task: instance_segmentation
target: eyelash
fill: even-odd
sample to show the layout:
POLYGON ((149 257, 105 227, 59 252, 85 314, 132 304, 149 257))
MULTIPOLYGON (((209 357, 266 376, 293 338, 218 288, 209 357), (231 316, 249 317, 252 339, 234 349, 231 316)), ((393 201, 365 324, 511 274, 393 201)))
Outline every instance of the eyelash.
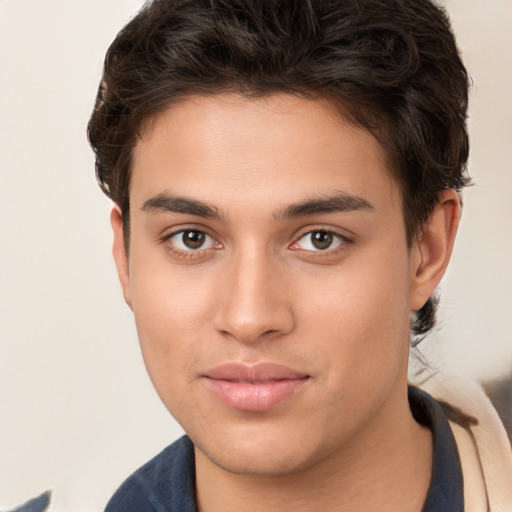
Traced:
POLYGON ((205 254, 205 251, 212 249, 218 249, 223 248, 221 244, 215 240, 215 238, 206 231, 202 229, 195 228, 189 227, 191 228, 182 228, 171 233, 167 234, 160 239, 160 243, 164 246, 167 251, 173 254, 173 256, 184 259, 190 259, 205 254), (195 233, 199 235, 203 235, 210 238, 213 242, 214 247, 210 247, 202 248, 202 246, 195 249, 189 248, 189 250, 180 248, 170 241, 171 239, 178 235, 182 236, 186 233, 195 233))
MULTIPOLYGON (((308 253, 309 258, 319 258, 337 255, 341 252, 347 249, 347 245, 353 243, 353 240, 331 229, 318 228, 314 229, 310 229, 307 231, 300 234, 290 246, 290 250, 300 251, 303 253, 308 253), (337 241, 337 245, 333 248, 328 247, 324 250, 320 249, 315 250, 311 249, 303 249, 298 246, 299 242, 306 237, 321 233, 332 237, 333 243, 337 241)), ((310 240, 310 245, 314 245, 313 244, 310 240)))
MULTIPOLYGON (((217 250, 223 247, 221 243, 217 242, 215 238, 203 229, 189 227, 191 228, 182 228, 166 235, 161 238, 160 242, 168 252, 172 253, 175 257, 183 259, 190 259, 204 256, 206 251, 213 249, 217 250), (179 248, 170 240, 178 235, 182 236, 188 232, 206 236, 212 240, 213 247, 203 247, 184 249, 179 248)), ((288 248, 293 251, 299 251, 304 254, 308 254, 308 258, 319 258, 336 255, 345 250, 349 244, 353 243, 353 240, 335 231, 328 229, 317 228, 311 229, 300 234, 288 248), (329 236, 339 243, 333 248, 327 248, 324 250, 303 249, 297 245, 303 238, 320 233, 329 236)))

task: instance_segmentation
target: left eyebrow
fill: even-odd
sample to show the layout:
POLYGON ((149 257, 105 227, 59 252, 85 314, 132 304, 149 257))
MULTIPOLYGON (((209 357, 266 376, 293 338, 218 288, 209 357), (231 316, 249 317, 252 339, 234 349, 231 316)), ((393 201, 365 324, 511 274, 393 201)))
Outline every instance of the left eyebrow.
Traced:
POLYGON ((343 192, 341 192, 332 196, 309 199, 302 202, 296 203, 289 206, 275 216, 278 219, 285 219, 330 213, 340 213, 356 211, 366 211, 371 212, 376 209, 370 202, 363 198, 343 192))

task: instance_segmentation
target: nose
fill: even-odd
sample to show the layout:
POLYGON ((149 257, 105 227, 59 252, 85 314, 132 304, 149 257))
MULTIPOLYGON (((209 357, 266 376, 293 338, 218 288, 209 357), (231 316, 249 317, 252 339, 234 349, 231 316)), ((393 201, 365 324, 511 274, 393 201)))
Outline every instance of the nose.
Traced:
POLYGON ((226 272, 223 272, 214 320, 214 326, 216 330, 227 336, 234 338, 244 343, 253 343, 259 340, 273 338, 290 333, 295 325, 290 288, 286 286, 286 278, 276 262, 272 262, 269 256, 256 250, 234 256, 226 272))

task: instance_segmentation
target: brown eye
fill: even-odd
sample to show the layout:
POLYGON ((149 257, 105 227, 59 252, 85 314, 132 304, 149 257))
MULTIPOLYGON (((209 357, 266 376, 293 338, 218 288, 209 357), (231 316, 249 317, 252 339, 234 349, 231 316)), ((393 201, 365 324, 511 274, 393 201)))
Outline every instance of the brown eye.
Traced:
POLYGON ((346 242, 346 240, 343 236, 331 231, 323 230, 315 230, 317 231, 312 231, 305 234, 294 244, 298 249, 316 252, 332 250, 346 242))
POLYGON ((216 246, 215 240, 210 236, 204 232, 199 230, 187 229, 189 230, 183 230, 174 234, 167 239, 177 250, 188 252, 203 249, 208 249, 216 246))
POLYGON ((332 244, 333 240, 333 234, 329 232, 323 231, 319 231, 311 233, 311 242, 313 246, 319 250, 325 250, 329 248, 332 244))
POLYGON ((191 249, 197 249, 201 247, 204 243, 206 236, 204 232, 193 230, 188 231, 184 231, 182 235, 182 239, 185 246, 191 249))

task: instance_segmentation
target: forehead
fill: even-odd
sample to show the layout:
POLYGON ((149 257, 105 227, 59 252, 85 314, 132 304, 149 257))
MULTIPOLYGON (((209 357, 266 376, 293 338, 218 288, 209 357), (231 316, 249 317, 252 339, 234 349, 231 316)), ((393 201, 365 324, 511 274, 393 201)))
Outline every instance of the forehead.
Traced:
POLYGON ((280 195, 284 202, 287 196, 292 202, 310 196, 330 195, 335 190, 364 197, 371 201, 384 192, 395 199, 399 198, 398 188, 388 155, 369 132, 343 118, 333 104, 323 99, 310 100, 287 94, 276 94, 256 99, 234 94, 221 94, 208 96, 191 96, 171 106, 149 122, 134 150, 130 195, 139 205, 148 198, 164 191, 187 195, 210 201, 214 196, 220 203, 224 199, 234 202, 248 203, 253 201, 263 207, 267 195, 280 195))

